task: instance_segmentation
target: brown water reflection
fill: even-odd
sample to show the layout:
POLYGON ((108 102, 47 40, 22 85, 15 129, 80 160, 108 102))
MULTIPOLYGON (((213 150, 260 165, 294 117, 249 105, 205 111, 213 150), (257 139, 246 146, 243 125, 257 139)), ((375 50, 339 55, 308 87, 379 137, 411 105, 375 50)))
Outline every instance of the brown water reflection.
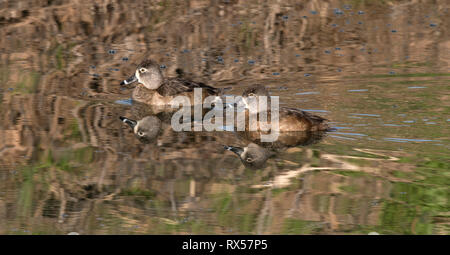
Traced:
POLYGON ((73 231, 83 234, 156 233, 244 233, 332 234, 337 233, 366 234, 372 231, 384 234, 449 234, 449 124, 450 94, 449 79, 450 49, 448 1, 264 1, 64 1, 8 1, 0 2, 0 79, 1 83, 0 162, 0 234, 66 234, 73 231), (150 57, 162 64, 165 76, 176 76, 176 68, 183 70, 185 76, 219 88, 233 87, 228 93, 239 95, 247 86, 258 83, 267 86, 273 95, 279 95, 283 105, 304 109, 329 119, 336 132, 329 133, 316 143, 270 148, 271 155, 260 169, 247 168, 238 157, 222 146, 246 147, 252 142, 241 135, 230 132, 173 132, 168 126, 163 113, 128 101, 132 91, 120 88, 119 83, 130 74, 141 60, 150 57), (121 115, 138 120, 150 115, 162 119, 161 133, 150 143, 141 143, 127 125, 118 120, 121 115))

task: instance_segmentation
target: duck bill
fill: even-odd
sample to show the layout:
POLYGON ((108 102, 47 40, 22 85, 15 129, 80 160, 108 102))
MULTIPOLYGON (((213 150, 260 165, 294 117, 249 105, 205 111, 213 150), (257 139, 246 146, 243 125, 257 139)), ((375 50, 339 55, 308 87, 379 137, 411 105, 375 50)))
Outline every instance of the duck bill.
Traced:
POLYGON ((137 124, 137 121, 130 119, 129 119, 125 117, 120 116, 120 118, 119 116, 120 120, 128 125, 134 130, 134 128, 137 124))
POLYGON ((134 74, 127 79, 122 81, 120 84, 120 85, 124 86, 122 85, 127 85, 133 83, 137 81, 137 76, 136 78, 135 74, 134 74))
POLYGON ((244 152, 244 149, 240 148, 241 147, 228 146, 224 146, 224 149, 228 150, 233 152, 239 156, 244 152))

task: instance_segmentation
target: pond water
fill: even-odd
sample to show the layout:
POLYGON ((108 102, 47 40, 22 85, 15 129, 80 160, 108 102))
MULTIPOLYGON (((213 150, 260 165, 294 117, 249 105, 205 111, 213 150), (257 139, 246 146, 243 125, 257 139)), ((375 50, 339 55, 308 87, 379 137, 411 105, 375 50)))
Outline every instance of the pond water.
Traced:
POLYGON ((425 1, 317 1, 237 1, 128 1, 124 0, 94 1, 83 0, 25 1, 5 0, 0 3, 0 99, 0 234, 174 234, 369 234, 450 234, 450 129, 450 35, 449 2, 445 0, 425 1), (180 68, 186 77, 219 88, 231 88, 227 94, 240 95, 245 88, 254 84, 266 85, 272 95, 279 96, 282 106, 296 107, 328 119, 334 131, 318 136, 299 134, 285 139, 290 145, 269 148, 270 156, 258 167, 250 167, 223 146, 249 146, 248 137, 234 132, 174 132, 167 122, 162 121, 161 133, 152 142, 142 143, 118 116, 139 120, 147 116, 165 117, 150 107, 130 100, 132 89, 119 86, 120 82, 134 72, 137 64, 144 58, 152 58, 160 64, 165 76, 174 77, 180 68))

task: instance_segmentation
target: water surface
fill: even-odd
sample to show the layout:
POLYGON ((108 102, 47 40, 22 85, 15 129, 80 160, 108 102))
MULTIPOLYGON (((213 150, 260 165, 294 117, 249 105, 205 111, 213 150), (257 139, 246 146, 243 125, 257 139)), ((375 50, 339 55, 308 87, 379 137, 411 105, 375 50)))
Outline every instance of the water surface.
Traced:
POLYGON ((450 134, 450 49, 448 1, 301 1, 170 1, 57 1, 8 1, 0 2, 0 99, 0 234, 150 234, 366 234, 374 231, 381 234, 449 234, 450 134), (248 167, 233 153, 224 149, 223 145, 247 147, 248 139, 232 132, 174 132, 165 124, 163 132, 150 143, 141 143, 126 125, 119 120, 119 116, 140 119, 157 113, 130 100, 131 90, 119 87, 119 82, 130 75, 141 60, 149 57, 159 62, 165 75, 176 76, 176 68, 182 69, 187 77, 221 88, 232 87, 227 93, 238 95, 249 85, 262 84, 268 87, 272 95, 278 95, 283 106, 297 107, 327 118, 336 130, 321 137, 302 137, 302 144, 273 148, 273 155, 258 169, 248 167))

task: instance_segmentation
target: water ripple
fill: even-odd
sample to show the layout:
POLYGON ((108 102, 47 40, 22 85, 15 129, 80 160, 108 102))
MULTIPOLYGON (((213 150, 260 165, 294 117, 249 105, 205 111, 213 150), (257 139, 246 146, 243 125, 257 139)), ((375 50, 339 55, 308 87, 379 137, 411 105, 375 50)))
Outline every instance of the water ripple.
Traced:
POLYGON ((302 92, 298 93, 295 93, 295 95, 306 95, 319 94, 319 92, 302 92))
POLYGON ((349 140, 357 140, 353 138, 339 136, 333 135, 328 135, 331 137, 340 139, 349 140))
POLYGON ((376 117, 380 117, 380 115, 376 114, 366 114, 354 113, 350 113, 351 115, 362 116, 376 117))
POLYGON ((436 140, 420 139, 414 139, 398 138, 382 138, 387 141, 400 142, 404 143, 405 142, 440 142, 442 141, 436 140))
POLYGON ((369 90, 367 89, 355 89, 351 90, 348 90, 348 92, 365 92, 369 90))
POLYGON ((368 135, 357 133, 348 133, 338 132, 334 132, 334 134, 346 135, 355 136, 366 136, 368 135))

